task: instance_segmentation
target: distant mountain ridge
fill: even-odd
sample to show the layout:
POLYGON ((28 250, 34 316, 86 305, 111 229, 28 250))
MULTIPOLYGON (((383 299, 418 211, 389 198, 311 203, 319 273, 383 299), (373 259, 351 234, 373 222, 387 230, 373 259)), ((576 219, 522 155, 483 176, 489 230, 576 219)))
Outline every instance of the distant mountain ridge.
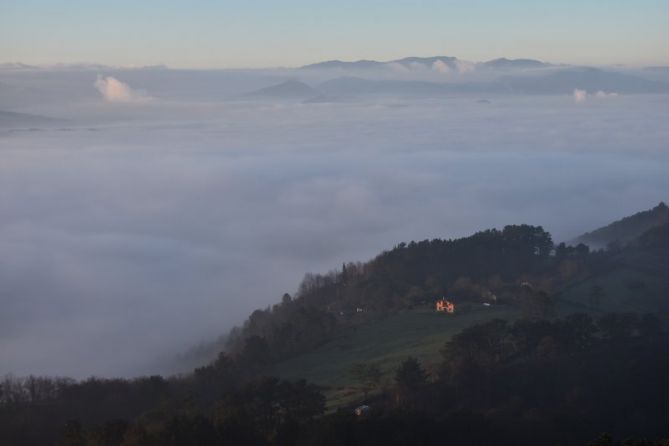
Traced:
POLYGON ((576 88, 592 92, 600 91, 632 94, 645 93, 665 93, 669 91, 669 86, 665 83, 640 77, 635 75, 589 67, 569 67, 559 70, 551 71, 540 76, 503 76, 497 81, 498 85, 510 92, 530 94, 561 93, 570 93, 576 88))
POLYGON ((311 64, 300 67, 300 69, 311 70, 324 70, 329 69, 352 70, 360 70, 381 69, 391 67, 403 67, 409 69, 415 67, 421 67, 443 71, 467 71, 479 66, 488 68, 511 69, 523 69, 540 68, 552 65, 535 59, 514 59, 500 58, 482 62, 473 62, 467 61, 451 56, 417 57, 411 56, 403 58, 387 61, 365 60, 352 61, 330 60, 311 64))
POLYGON ((303 82, 295 80, 288 80, 278 84, 262 88, 245 94, 244 97, 257 97, 259 98, 266 97, 286 99, 308 99, 314 97, 319 96, 320 92, 303 82))
MULTIPOLYGON (((369 61, 350 62, 330 61, 317 66, 328 67, 324 73, 330 75, 313 87, 299 80, 289 80, 248 93, 243 96, 308 100, 319 97, 337 98, 366 95, 394 95, 428 97, 454 93, 503 94, 552 94, 571 95, 576 88, 594 94, 598 92, 621 94, 669 93, 669 83, 620 72, 586 67, 556 67, 531 71, 515 71, 500 67, 500 75, 486 79, 471 79, 466 76, 455 78, 416 77, 375 75, 379 62, 369 61), (374 67, 372 71, 359 72, 352 68, 364 66, 374 67)), ((445 72, 469 69, 455 58, 406 58, 391 62, 409 71, 419 65, 424 73, 440 71, 445 72)), ((531 67, 547 66, 542 62, 525 59, 518 60, 498 59, 490 62, 492 67, 508 66, 531 67)))
POLYGON ((5 111, 0 110, 0 128, 5 127, 22 127, 31 126, 54 125, 61 124, 67 122, 66 120, 31 114, 22 113, 5 111))
POLYGON ((367 79, 356 77, 340 77, 323 82, 318 88, 328 94, 341 96, 350 95, 381 94, 390 94, 397 93, 405 95, 438 95, 454 91, 456 89, 455 85, 451 84, 411 80, 379 80, 367 79))
POLYGON ((506 69, 511 68, 540 68, 550 66, 552 65, 538 60, 532 59, 516 59, 498 58, 483 63, 481 64, 489 67, 506 69))
POLYGON ((326 61, 320 62, 299 67, 301 69, 326 69, 349 68, 359 68, 361 69, 378 68, 386 64, 385 63, 371 60, 345 61, 335 60, 330 60, 326 61))
POLYGON ((635 214, 614 222, 606 226, 584 234, 573 240, 577 243, 583 243, 594 248, 602 248, 611 243, 617 243, 626 244, 638 238, 648 231, 652 229, 663 225, 669 223, 669 208, 664 202, 660 202, 657 206, 649 210, 639 212, 635 214))

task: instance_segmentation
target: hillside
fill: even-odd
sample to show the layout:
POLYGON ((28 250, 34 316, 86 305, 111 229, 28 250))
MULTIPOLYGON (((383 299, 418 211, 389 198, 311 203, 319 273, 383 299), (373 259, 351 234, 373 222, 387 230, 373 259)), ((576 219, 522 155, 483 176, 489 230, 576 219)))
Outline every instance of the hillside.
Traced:
POLYGON ((553 245, 550 235, 539 227, 521 225, 483 231, 462 239, 402 243, 365 263, 349 263, 325 275, 307 274, 295 298, 287 294, 273 307, 253 312, 244 326, 231 332, 225 351, 208 365, 167 379, 155 375, 131 380, 91 378, 83 381, 44 377, 6 378, 0 385, 0 439, 10 439, 9 444, 145 445, 172 444, 245 444, 255 445, 366 444, 366 438, 384 438, 375 444, 415 444, 414 433, 429 431, 432 445, 444 444, 443 423, 460 428, 447 430, 449 444, 539 444, 549 437, 563 444, 582 444, 606 429, 620 436, 664 433, 669 398, 660 389, 669 369, 665 353, 669 340, 666 293, 669 288, 669 223, 644 232, 638 242, 615 250, 590 252, 586 246, 553 245), (453 314, 435 312, 435 299, 445 295, 456 305, 453 314), (632 395, 613 391, 629 385, 636 389, 632 395), (370 412, 360 416, 352 410, 365 404, 370 412), (392 439, 408 430, 412 436, 396 443, 392 439), (591 299, 594 285, 602 288, 596 300, 591 299), (629 407, 635 407, 638 418, 628 419, 629 407), (468 443, 473 429, 482 436, 468 443))
MULTIPOLYGON (((466 328, 497 319, 512 321, 528 317, 528 309, 525 304, 508 297, 497 304, 485 306, 476 299, 468 300, 454 290, 450 296, 462 300, 455 315, 446 315, 436 312, 431 303, 410 309, 400 310, 382 318, 353 327, 338 334, 331 340, 307 352, 279 362, 272 369, 272 373, 287 379, 305 378, 322 386, 328 399, 328 408, 333 409, 360 399, 363 393, 351 372, 355 364, 370 363, 378 365, 383 373, 382 378, 383 385, 391 385, 395 370, 404 358, 415 357, 429 370, 434 372, 442 359, 442 347, 456 335, 466 328)), ((565 317, 575 313, 586 313, 598 318, 610 312, 643 314, 669 314, 669 301, 666 294, 669 289, 669 236, 669 223, 645 233, 646 245, 629 249, 611 256, 606 262, 590 262, 594 265, 583 276, 577 276, 554 289, 551 298, 552 304, 548 314, 552 317, 565 317), (661 236, 664 244, 656 242, 661 236)), ((558 269, 571 268, 575 259, 559 263, 558 269)), ((516 288, 510 288, 516 292, 523 292, 516 288)))
MULTIPOLYGON (((311 350, 330 340, 336 334, 352 326, 370 322, 398 311, 428 305, 444 295, 452 295, 455 303, 474 302, 479 303, 488 302, 494 293, 499 293, 500 301, 515 302, 523 293, 517 292, 520 283, 530 279, 540 282, 555 267, 550 255, 553 244, 550 235, 540 227, 520 225, 479 232, 469 237, 453 240, 426 240, 419 242, 401 243, 391 250, 382 253, 367 263, 349 263, 326 274, 306 274, 294 299, 287 294, 281 303, 265 310, 255 310, 241 329, 229 338, 231 351, 240 351, 246 338, 255 336, 264 340, 275 361, 311 350), (364 310, 362 321, 357 313, 357 309, 364 310)), ((580 257, 583 253, 573 252, 564 255, 580 257)))
MULTIPOLYGON (((266 310, 257 310, 231 340, 231 351, 242 351, 243 340, 255 337, 263 340, 273 355, 271 373, 287 379, 304 378, 323 386, 331 409, 360 398, 361 391, 351 374, 353 366, 360 363, 371 363, 380 366, 384 382, 392 381, 392 373, 404 357, 416 357, 429 369, 440 363, 442 346, 463 329, 490 320, 565 316, 577 312, 585 312, 597 317, 608 312, 665 313, 668 309, 666 292, 669 288, 669 244, 665 247, 669 225, 650 230, 641 238, 644 242, 619 251, 591 252, 584 246, 571 247, 563 244, 554 247, 549 234, 540 228, 528 226, 510 226, 501 230, 484 231, 462 239, 402 243, 366 263, 351 263, 325 275, 307 274, 295 299, 286 294, 282 303, 266 310), (452 316, 434 311, 434 300, 443 295, 456 302, 458 311, 452 316)), ((662 205, 641 215, 664 212, 662 205)), ((638 214, 622 221, 639 222, 638 214)))
POLYGON ((612 243, 616 243, 625 244, 637 238, 650 229, 669 222, 669 209, 663 201, 655 207, 649 210, 639 212, 631 216, 629 216, 603 227, 584 234, 575 239, 573 243, 583 243, 593 248, 603 248, 612 243))
POLYGON ((668 215, 666 206, 661 202, 657 207, 634 215, 599 230, 606 236, 616 235, 629 235, 621 243, 628 243, 624 249, 617 248, 608 254, 612 259, 608 267, 591 275, 584 280, 563 289, 556 297, 560 301, 582 306, 595 311, 620 311, 644 313, 660 313, 669 314, 669 304, 667 292, 669 286, 669 223, 657 224, 668 215), (654 225, 632 240, 631 235, 642 225, 654 225))

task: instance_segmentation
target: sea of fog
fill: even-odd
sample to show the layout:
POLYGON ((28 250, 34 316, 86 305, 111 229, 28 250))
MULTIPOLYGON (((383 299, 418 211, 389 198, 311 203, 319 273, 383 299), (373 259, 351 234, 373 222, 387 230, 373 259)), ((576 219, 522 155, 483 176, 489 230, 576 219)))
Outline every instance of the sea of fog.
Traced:
POLYGON ((517 223, 543 225, 559 242, 669 198, 669 96, 641 95, 576 98, 569 96, 489 96, 472 94, 432 99, 373 98, 324 103, 259 100, 198 101, 150 99, 120 102, 85 100, 68 104, 27 105, 21 111, 60 119, 44 125, 0 126, 0 373, 69 375, 75 377, 125 375, 158 372, 155 360, 184 351, 196 343, 220 336, 254 309, 278 301, 284 292, 294 292, 305 272, 323 272, 349 261, 366 260, 402 241, 465 236, 482 229, 517 223))

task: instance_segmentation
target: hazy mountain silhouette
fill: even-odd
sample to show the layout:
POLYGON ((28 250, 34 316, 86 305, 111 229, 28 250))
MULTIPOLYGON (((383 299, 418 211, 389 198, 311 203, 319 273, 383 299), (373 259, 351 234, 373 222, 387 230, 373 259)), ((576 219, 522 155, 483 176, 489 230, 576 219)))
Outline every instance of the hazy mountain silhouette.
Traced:
POLYGON ((348 61, 333 60, 316 63, 301 67, 301 69, 314 70, 314 69, 325 70, 331 69, 342 70, 376 70, 396 67, 401 66, 408 69, 419 67, 442 70, 463 71, 463 67, 467 67, 470 71, 478 66, 499 69, 520 69, 539 68, 551 66, 550 64, 531 59, 514 59, 500 58, 484 62, 472 62, 466 61, 450 56, 418 57, 411 56, 399 59, 387 61, 363 60, 347 62, 348 61))
POLYGON ((436 96, 454 92, 473 91, 478 91, 480 89, 469 84, 441 83, 435 82, 404 80, 377 80, 365 79, 357 77, 340 77, 322 83, 317 87, 322 91, 328 94, 341 96, 352 95, 366 95, 391 94, 425 96, 436 96))
POLYGON ((417 80, 403 80, 371 79, 349 76, 340 77, 326 81, 319 85, 320 90, 329 94, 344 95, 382 94, 423 95, 438 95, 452 93, 477 92, 535 94, 570 94, 577 88, 593 93, 599 91, 633 94, 669 92, 669 84, 663 82, 645 79, 637 76, 599 69, 589 68, 579 68, 577 69, 561 69, 540 74, 536 73, 529 74, 507 75, 495 80, 484 82, 436 82, 417 80))
POLYGON ((481 64, 487 67, 499 69, 523 69, 540 68, 552 66, 551 64, 545 63, 541 61, 532 59, 516 59, 498 58, 483 63, 481 64))
POLYGON ((669 92, 669 84, 657 81, 645 79, 634 75, 596 68, 582 67, 562 69, 540 75, 506 76, 497 81, 500 89, 516 93, 541 94, 571 93, 576 88, 592 92, 601 91, 624 93, 656 93, 669 92))
POLYGON ((4 111, 0 110, 0 127, 24 127, 48 125, 55 125, 67 122, 64 120, 38 115, 4 111))
POLYGON ((409 57, 388 61, 360 60, 351 62, 336 60, 327 61, 308 65, 302 67, 299 69, 312 70, 364 71, 395 70, 399 68, 410 70, 417 68, 429 69, 430 70, 435 69, 439 71, 461 71, 464 66, 472 67, 476 64, 470 62, 462 61, 455 57, 447 56, 437 56, 433 57, 409 57))
POLYGON ((669 209, 663 201, 655 207, 649 210, 643 211, 614 222, 608 225, 584 234, 576 238, 573 242, 580 243, 584 243, 592 247, 599 248, 604 247, 610 243, 627 243, 636 239, 649 230, 656 227, 669 223, 669 209))
POLYGON ((320 95, 319 91, 304 83, 296 80, 288 80, 279 84, 266 87, 250 92, 244 95, 245 97, 272 98, 295 99, 306 99, 320 95))
POLYGON ((385 62, 381 62, 370 60, 363 60, 348 62, 350 61, 330 60, 328 61, 320 62, 300 67, 302 69, 312 70, 317 69, 363 69, 361 70, 383 68, 386 64, 385 62))

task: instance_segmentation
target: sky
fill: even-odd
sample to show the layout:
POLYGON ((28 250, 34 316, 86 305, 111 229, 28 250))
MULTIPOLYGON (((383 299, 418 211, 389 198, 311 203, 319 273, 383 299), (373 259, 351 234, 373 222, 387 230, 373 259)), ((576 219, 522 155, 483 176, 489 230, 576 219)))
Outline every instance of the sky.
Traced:
POLYGON ((662 0, 563 0, 559 1, 499 0, 341 0, 337 1, 303 0, 244 0, 234 1, 116 0, 112 2, 89 0, 0 0, 0 62, 18 62, 30 64, 97 63, 125 66, 166 65, 179 68, 247 68, 297 66, 329 59, 353 60, 366 59, 388 60, 408 56, 447 55, 477 61, 501 57, 542 59, 557 63, 647 65, 669 65, 669 2, 662 0))

